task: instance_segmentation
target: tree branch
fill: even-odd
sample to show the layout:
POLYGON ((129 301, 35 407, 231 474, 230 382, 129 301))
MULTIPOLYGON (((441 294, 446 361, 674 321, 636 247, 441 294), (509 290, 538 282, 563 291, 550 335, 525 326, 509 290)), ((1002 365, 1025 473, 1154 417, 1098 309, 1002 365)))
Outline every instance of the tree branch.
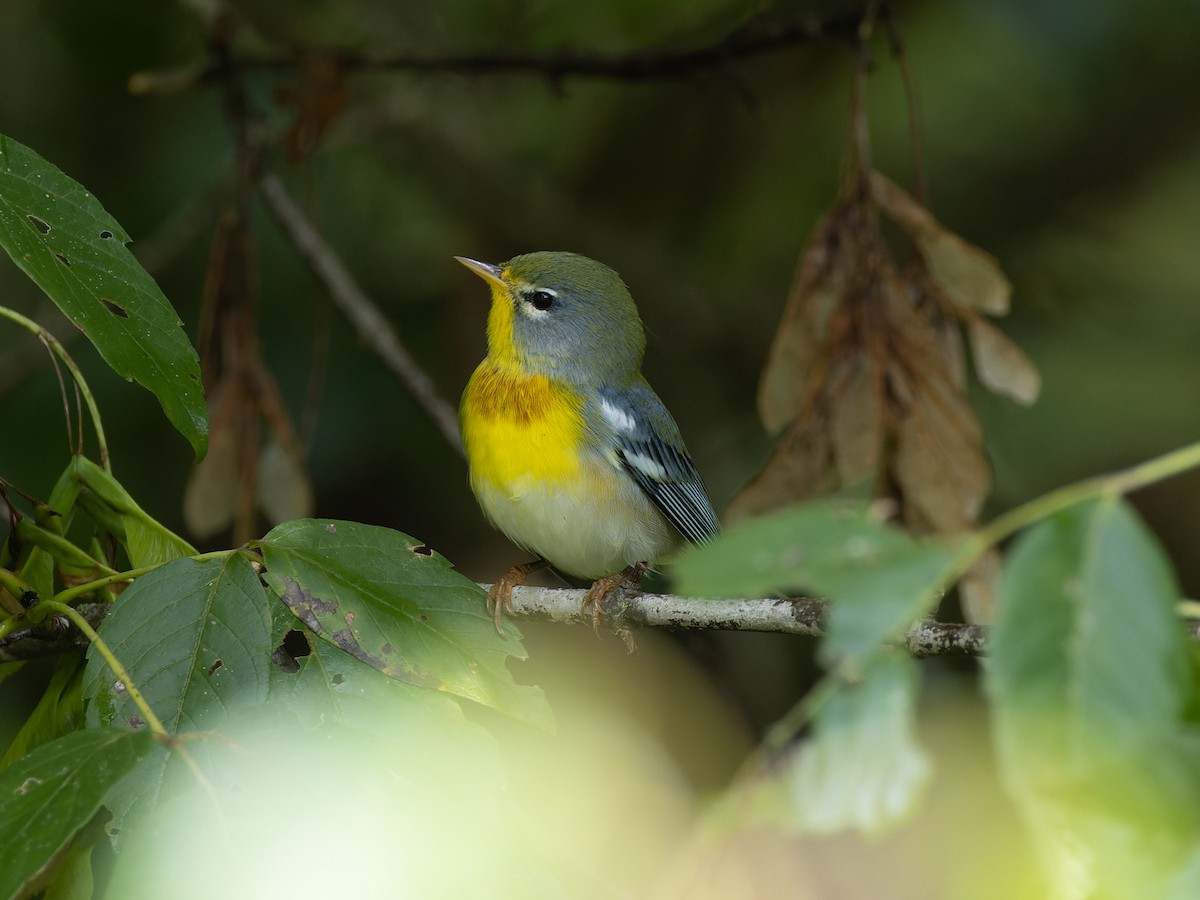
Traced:
MULTIPOLYGON (((630 626, 781 633, 821 638, 829 605, 826 601, 809 598, 771 598, 701 599, 662 594, 629 595, 615 590, 602 604, 603 621, 624 638, 630 626)), ((983 655, 986 651, 987 628, 978 624, 946 623, 925 619, 913 624, 906 633, 902 645, 915 657, 983 655)), ((526 586, 514 587, 512 597, 515 619, 592 626, 592 613, 581 608, 585 590, 526 586)), ((0 639, 0 663, 55 655, 88 644, 87 638, 64 620, 52 626, 22 628, 0 639)), ((87 603, 77 607, 93 629, 98 628, 111 604, 87 603)), ((1193 640, 1200 640, 1200 619, 1183 618, 1183 625, 1193 640)))
MULTIPOLYGON (((860 8, 824 16, 780 17, 756 16, 713 44, 681 51, 637 51, 615 54, 593 54, 566 52, 554 54, 504 53, 454 54, 435 56, 403 54, 368 55, 347 51, 312 50, 266 58, 241 58, 239 64, 248 68, 296 68, 316 53, 335 62, 344 71, 385 70, 424 73, 541 75, 557 82, 568 78, 585 78, 638 81, 675 79, 706 70, 721 69, 736 61, 826 38, 854 40, 863 12, 860 8)), ((215 73, 211 68, 200 73, 203 79, 215 73)))
POLYGON ((312 272, 357 331, 360 337, 393 372, 416 402, 429 416, 448 443, 461 455, 462 450, 455 408, 441 396, 433 382, 402 344, 392 325, 357 283, 335 253, 292 200, 283 184, 275 174, 267 171, 260 179, 259 188, 265 204, 312 272))
MULTIPOLYGON (((64 617, 54 616, 42 624, 18 629, 0 638, 0 663, 19 661, 57 655, 74 649, 87 647, 89 642, 86 636, 64 617)), ((111 604, 105 603, 85 603, 76 608, 94 630, 108 613, 111 604)))
MULTIPOLYGON (((679 629, 699 629, 782 633, 819 637, 823 635, 828 605, 826 601, 808 598, 714 599, 687 598, 662 594, 623 594, 615 591, 602 603, 603 621, 609 622, 620 635, 630 625, 679 629)), ((978 655, 984 651, 986 630, 983 626, 939 622, 928 619, 915 623, 905 635, 904 646, 916 657, 978 655)), ((592 625, 592 615, 581 608, 585 590, 520 586, 512 589, 513 616, 532 620, 592 625)))

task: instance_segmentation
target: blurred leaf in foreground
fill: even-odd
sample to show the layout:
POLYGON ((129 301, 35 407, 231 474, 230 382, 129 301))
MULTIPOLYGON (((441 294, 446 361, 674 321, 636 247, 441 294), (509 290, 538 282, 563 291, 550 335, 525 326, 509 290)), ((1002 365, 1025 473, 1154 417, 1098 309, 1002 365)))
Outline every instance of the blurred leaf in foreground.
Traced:
POLYGON ((678 559, 675 566, 679 593, 695 596, 763 596, 772 592, 802 589, 830 600, 830 613, 822 654, 828 664, 851 665, 870 656, 883 641, 901 636, 907 627, 934 607, 951 558, 950 549, 933 539, 916 539, 873 518, 867 509, 844 504, 816 503, 785 510, 736 525, 713 544, 694 547, 678 559))
POLYGON ((18 760, 0 775, 0 847, 4 848, 4 865, 0 867, 0 899, 32 895, 40 877, 77 833, 87 825, 105 803, 112 788, 125 778, 154 744, 149 732, 136 733, 94 729, 74 732, 42 746, 37 751, 18 760))
POLYGON ((916 661, 901 651, 886 651, 874 655, 858 680, 838 682, 816 710, 811 734, 790 751, 780 770, 765 778, 756 789, 769 817, 789 827, 808 832, 825 833, 851 829, 871 834, 886 830, 912 811, 931 774, 930 763, 916 742, 916 705, 919 681, 916 661))
POLYGON ((1200 864, 1200 731, 1187 717, 1193 678, 1187 638, 1174 610, 1179 594, 1163 550, 1122 500, 1107 497, 1062 511, 1023 534, 1011 553, 1001 576, 999 613, 990 641, 986 685, 995 710, 996 740, 1002 772, 1044 848, 1050 868, 1063 890, 1094 890, 1099 897, 1193 897, 1200 864))

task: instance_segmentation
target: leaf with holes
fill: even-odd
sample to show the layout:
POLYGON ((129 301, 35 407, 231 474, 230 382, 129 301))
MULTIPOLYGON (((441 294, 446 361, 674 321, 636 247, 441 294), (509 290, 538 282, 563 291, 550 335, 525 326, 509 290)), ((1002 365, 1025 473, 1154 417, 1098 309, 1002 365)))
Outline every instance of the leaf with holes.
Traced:
POLYGON ((449 562, 404 533, 358 523, 323 520, 298 520, 275 527, 260 543, 267 569, 265 579, 301 621, 323 639, 394 679, 464 697, 540 725, 549 726, 552 719, 541 690, 516 684, 505 665, 507 657, 523 658, 510 624, 507 639, 498 634, 485 609, 483 589, 452 569, 449 562))
POLYGON ((0 245, 94 344, 108 364, 121 376, 138 382, 155 394, 170 421, 190 442, 198 459, 204 455, 207 438, 207 423, 197 355, 169 301, 127 248, 130 238, 89 192, 59 169, 13 139, 0 134, 0 245))
POLYGON ((154 746, 151 734, 92 729, 74 732, 44 745, 14 763, 0 775, 0 842, 5 862, 0 868, 0 898, 28 897, 39 887, 38 880, 73 838, 94 818, 113 790, 154 746))
MULTIPOLYGON (((123 593, 98 631, 123 666, 151 709, 171 734, 218 729, 233 709, 262 704, 268 696, 272 645, 270 615, 264 590, 248 561, 239 554, 228 558, 196 562, 187 558, 170 562, 141 577, 123 593)), ((146 726, 126 690, 93 646, 85 672, 83 689, 88 724, 137 729, 146 726)), ((164 752, 148 758, 137 778, 124 787, 113 809, 118 823, 131 807, 155 806, 164 788, 187 770, 177 758, 164 752)), ((195 757, 203 752, 203 742, 191 742, 188 749, 195 757)))

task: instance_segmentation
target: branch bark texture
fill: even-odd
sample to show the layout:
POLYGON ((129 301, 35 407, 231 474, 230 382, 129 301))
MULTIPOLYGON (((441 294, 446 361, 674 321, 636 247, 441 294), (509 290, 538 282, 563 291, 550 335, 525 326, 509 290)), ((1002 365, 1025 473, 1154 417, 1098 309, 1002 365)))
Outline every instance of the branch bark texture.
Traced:
MULTIPOLYGON (((763 598, 703 599, 661 594, 631 594, 614 591, 603 603, 604 620, 612 622, 618 630, 630 626, 785 633, 815 637, 822 637, 829 604, 825 601, 809 598, 763 598)), ((917 657, 978 655, 985 650, 986 627, 976 625, 940 622, 924 619, 912 625, 904 636, 903 645, 917 657)), ((585 590, 520 586, 513 589, 512 597, 514 617, 543 621, 592 625, 592 613, 581 608, 585 590)))

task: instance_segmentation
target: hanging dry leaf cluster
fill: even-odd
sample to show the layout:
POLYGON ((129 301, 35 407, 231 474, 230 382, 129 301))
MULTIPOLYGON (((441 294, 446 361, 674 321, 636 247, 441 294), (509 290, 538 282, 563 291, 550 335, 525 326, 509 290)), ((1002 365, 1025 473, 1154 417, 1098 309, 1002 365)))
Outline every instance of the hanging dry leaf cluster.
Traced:
POLYGON ((1026 405, 1036 400, 1040 375, 1025 354, 986 318, 1008 313, 1011 287, 994 257, 944 228, 921 204, 879 172, 855 167, 835 204, 819 223, 805 248, 760 384, 759 411, 768 430, 782 435, 765 466, 731 503, 728 517, 736 519, 818 496, 856 488, 897 502, 900 522, 918 533, 956 532, 975 525, 992 482, 980 423, 967 398, 967 352, 984 386, 1026 405), (884 234, 884 219, 898 226, 916 251, 902 263, 884 234))

